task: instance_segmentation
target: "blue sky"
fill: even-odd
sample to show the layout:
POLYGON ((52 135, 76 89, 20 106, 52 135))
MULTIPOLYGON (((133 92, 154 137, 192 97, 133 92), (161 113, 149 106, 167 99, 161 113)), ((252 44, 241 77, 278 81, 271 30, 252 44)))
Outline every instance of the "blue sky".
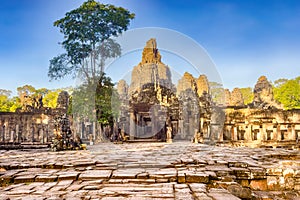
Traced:
MULTIPOLYGON (((259 76, 264 75, 273 81, 279 78, 293 78, 300 75, 300 1, 296 0, 233 0, 229 1, 221 0, 127 0, 106 0, 101 2, 124 7, 135 13, 136 17, 131 23, 130 29, 146 27, 161 27, 175 30, 189 36, 201 45, 208 53, 214 62, 223 81, 224 86, 228 88, 254 86, 259 76)), ((63 51, 57 43, 63 39, 57 28, 52 26, 54 21, 64 16, 64 14, 82 4, 83 0, 0 0, 0 88, 15 91, 18 86, 30 84, 37 88, 58 88, 71 85, 75 82, 67 78, 60 81, 54 81, 50 82, 47 76, 49 60, 63 51)))

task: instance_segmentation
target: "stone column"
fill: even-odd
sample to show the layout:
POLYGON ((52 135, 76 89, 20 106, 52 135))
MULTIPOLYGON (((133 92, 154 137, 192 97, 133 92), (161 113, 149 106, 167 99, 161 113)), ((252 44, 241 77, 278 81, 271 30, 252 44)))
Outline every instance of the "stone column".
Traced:
POLYGON ((288 139, 295 141, 296 139, 295 125, 293 123, 291 126, 291 131, 290 138, 288 139))
POLYGON ((9 125, 8 121, 6 121, 5 132, 5 141, 7 141, 7 139, 9 136, 9 127, 8 123, 9 125))
POLYGON ((273 124, 273 134, 272 141, 277 141, 278 139, 278 134, 277 129, 278 131, 277 126, 276 124, 273 124))
POLYGON ((20 140, 19 130, 19 126, 17 123, 15 128, 16 132, 16 141, 19 142, 20 140))
POLYGON ((251 125, 247 125, 247 127, 245 129, 245 140, 248 141, 252 141, 251 134, 251 125))
POLYGON ((266 131, 267 128, 263 123, 260 127, 261 137, 261 141, 265 141, 267 137, 267 129, 266 131))
POLYGON ((2 128, 2 142, 5 142, 5 125, 3 125, 2 128))
POLYGON ((29 140, 30 136, 30 132, 31 130, 30 126, 30 122, 28 119, 27 122, 26 133, 25 140, 29 140))
POLYGON ((263 141, 264 139, 263 125, 260 125, 259 128, 259 135, 257 137, 258 142, 259 141, 263 141))
POLYGON ((47 124, 46 135, 46 142, 47 144, 50 140, 49 139, 49 124, 47 124))
POLYGON ((137 112, 136 117, 136 137, 139 138, 140 136, 140 130, 141 132, 140 128, 141 130, 140 121, 140 116, 137 112))
POLYGON ((133 111, 131 111, 130 114, 130 140, 133 140, 135 136, 136 132, 136 126, 135 119, 135 115, 133 111))
POLYGON ((277 125, 277 141, 281 141, 281 126, 279 125, 277 125))
POLYGON ((202 131, 204 122, 204 120, 202 116, 200 119, 200 133, 202 131))
POLYGON ((93 131, 93 141, 97 140, 96 139, 96 122, 94 122, 92 123, 93 131))
POLYGON ((44 137, 44 129, 43 124, 40 130, 41 137, 41 141, 44 145, 45 140, 44 142, 45 135, 44 137))
POLYGON ((31 131, 31 135, 32 133, 31 138, 31 142, 34 142, 34 124, 32 124, 31 131))
POLYGON ((208 123, 207 128, 207 138, 210 140, 212 140, 211 135, 211 129, 210 125, 211 127, 210 123, 208 123))
POLYGON ((9 142, 14 142, 14 131, 12 129, 10 132, 10 138, 9 142))
POLYGON ((237 128, 235 125, 233 128, 233 135, 232 139, 233 141, 237 141, 237 135, 238 133, 237 128))

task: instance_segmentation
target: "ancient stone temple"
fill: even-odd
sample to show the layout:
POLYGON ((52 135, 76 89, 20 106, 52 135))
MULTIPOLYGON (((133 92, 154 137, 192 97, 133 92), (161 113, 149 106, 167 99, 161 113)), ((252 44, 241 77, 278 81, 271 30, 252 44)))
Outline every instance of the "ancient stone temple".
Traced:
MULTIPOLYGON (((261 76, 258 80, 254 88, 254 97, 253 102, 248 105, 234 104, 231 100, 231 104, 228 107, 224 108, 226 115, 222 137, 220 138, 219 142, 229 142, 237 146, 266 146, 270 147, 283 146, 294 146, 298 145, 298 140, 300 137, 300 110, 283 110, 281 105, 274 100, 272 86, 265 76, 261 76)), ((236 93, 237 99, 241 98, 237 91, 236 93)))
POLYGON ((166 131, 167 127, 171 127, 174 132, 178 129, 178 100, 175 93, 175 88, 171 81, 171 73, 169 67, 162 62, 160 53, 157 48, 156 39, 150 39, 147 43, 142 54, 142 61, 133 68, 130 86, 128 87, 127 83, 123 80, 119 81, 118 86, 118 91, 122 102, 120 123, 125 132, 130 134, 130 139, 141 138, 150 138, 160 140, 166 140, 166 131))
POLYGON ((0 113, 0 144, 13 144, 17 145, 26 144, 48 144, 50 143, 54 133, 61 131, 59 127, 59 120, 67 114, 69 103, 69 96, 67 92, 64 91, 59 94, 57 102, 57 107, 53 109, 42 106, 42 96, 34 97, 29 96, 21 93, 21 100, 22 108, 17 110, 16 112, 4 112, 0 113))
POLYGON ((209 120, 207 115, 209 108, 209 89, 207 77, 202 75, 197 79, 188 73, 185 73, 181 80, 179 80, 177 87, 172 83, 170 68, 162 62, 162 57, 157 47, 156 40, 152 38, 147 42, 142 54, 142 60, 138 65, 133 68, 130 86, 123 80, 119 81, 117 88, 121 99, 120 124, 125 133, 130 134, 130 139, 149 138, 165 141, 167 137, 167 129, 171 134, 171 138, 186 139, 190 140, 193 137, 195 132, 199 133, 209 129, 209 120))
POLYGON ((224 92, 225 102, 220 105, 212 101, 211 93, 208 80, 205 75, 201 75, 197 78, 188 72, 184 73, 176 85, 172 81, 170 68, 162 62, 162 56, 159 51, 157 45, 156 40, 152 38, 146 44, 142 54, 142 59, 140 63, 133 68, 131 80, 129 84, 122 80, 119 81, 117 88, 121 102, 119 125, 125 134, 129 135, 130 139, 150 138, 162 141, 167 141, 167 132, 171 132, 171 137, 174 139, 194 140, 196 142, 209 142, 241 146, 275 146, 296 145, 300 136, 300 110, 285 111, 279 103, 274 100, 273 95, 272 86, 265 76, 261 76, 258 80, 254 88, 254 97, 253 102, 248 105, 244 105, 244 98, 239 88, 234 88, 232 92, 225 88, 224 92))

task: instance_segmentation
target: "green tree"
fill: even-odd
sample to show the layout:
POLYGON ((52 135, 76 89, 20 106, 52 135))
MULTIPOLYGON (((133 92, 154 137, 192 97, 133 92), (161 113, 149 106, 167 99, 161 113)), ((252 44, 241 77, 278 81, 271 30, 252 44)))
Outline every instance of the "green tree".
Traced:
POLYGON ((122 7, 117 7, 113 5, 106 4, 102 4, 94 0, 87 0, 78 8, 66 13, 65 17, 54 22, 54 26, 58 27, 64 36, 64 41, 61 43, 66 52, 51 59, 48 74, 51 79, 60 79, 70 74, 81 78, 82 84, 74 90, 72 101, 72 109, 73 113, 90 118, 97 113, 99 123, 105 123, 111 119, 112 108, 107 106, 111 102, 113 90, 113 85, 111 79, 104 74, 104 70, 105 62, 110 58, 115 58, 121 54, 121 46, 113 40, 111 36, 116 36, 127 30, 131 20, 133 19, 135 15, 122 7))
POLYGON ((12 107, 12 103, 9 98, 11 94, 11 91, 9 90, 0 89, 0 112, 9 112, 10 110, 11 105, 12 107))
POLYGON ((244 104, 247 105, 251 103, 252 103, 254 96, 253 89, 251 87, 248 87, 244 88, 240 88, 240 90, 243 96, 244 100, 244 104))
POLYGON ((288 79, 282 78, 279 79, 274 81, 274 86, 277 87, 281 86, 282 85, 288 81, 288 79))
POLYGON ((212 97, 213 102, 217 103, 218 104, 224 104, 225 102, 225 97, 223 85, 219 83, 215 82, 209 82, 210 89, 212 97))
POLYGON ((104 73, 101 77, 97 86, 96 93, 96 112, 97 120, 103 125, 113 125, 113 119, 117 119, 119 112, 119 108, 120 104, 118 95, 113 83, 110 77, 106 77, 104 73))
POLYGON ((46 93, 43 99, 43 103, 44 107, 55 108, 56 108, 57 104, 57 99, 60 91, 62 90, 59 89, 54 90, 48 91, 48 93, 46 93))
POLYGON ((300 107, 300 77, 297 77, 297 78, 289 80, 286 81, 278 86, 273 88, 274 96, 275 100, 283 104, 285 109, 299 109, 300 107))
POLYGON ((116 36, 129 28, 130 20, 134 18, 134 14, 123 8, 99 3, 94 0, 88 0, 82 4, 79 8, 73 10, 67 13, 65 17, 54 22, 54 26, 59 27, 62 34, 63 32, 65 40, 62 42, 62 46, 67 52, 51 59, 48 74, 51 79, 59 79, 64 77, 69 74, 77 75, 78 73, 84 77, 88 84, 97 82, 103 71, 104 64, 106 59, 118 56, 121 50, 120 45, 110 38, 112 36, 116 36))
POLYGON ((20 98, 16 96, 12 98, 11 97, 11 101, 10 99, 11 103, 10 110, 8 111, 12 112, 16 112, 17 109, 21 108, 21 105, 20 98))
POLYGON ((25 93, 25 94, 30 96, 36 93, 38 91, 35 89, 36 88, 30 85, 25 85, 23 86, 17 88, 17 89, 19 96, 23 93, 25 93))

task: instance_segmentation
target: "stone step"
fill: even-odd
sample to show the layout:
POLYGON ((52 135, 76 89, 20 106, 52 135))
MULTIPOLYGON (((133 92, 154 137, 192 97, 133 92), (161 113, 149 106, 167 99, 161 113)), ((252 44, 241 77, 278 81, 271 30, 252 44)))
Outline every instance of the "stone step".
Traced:
POLYGON ((132 143, 147 143, 158 142, 162 142, 162 140, 156 139, 135 139, 133 140, 128 140, 125 142, 132 143))

